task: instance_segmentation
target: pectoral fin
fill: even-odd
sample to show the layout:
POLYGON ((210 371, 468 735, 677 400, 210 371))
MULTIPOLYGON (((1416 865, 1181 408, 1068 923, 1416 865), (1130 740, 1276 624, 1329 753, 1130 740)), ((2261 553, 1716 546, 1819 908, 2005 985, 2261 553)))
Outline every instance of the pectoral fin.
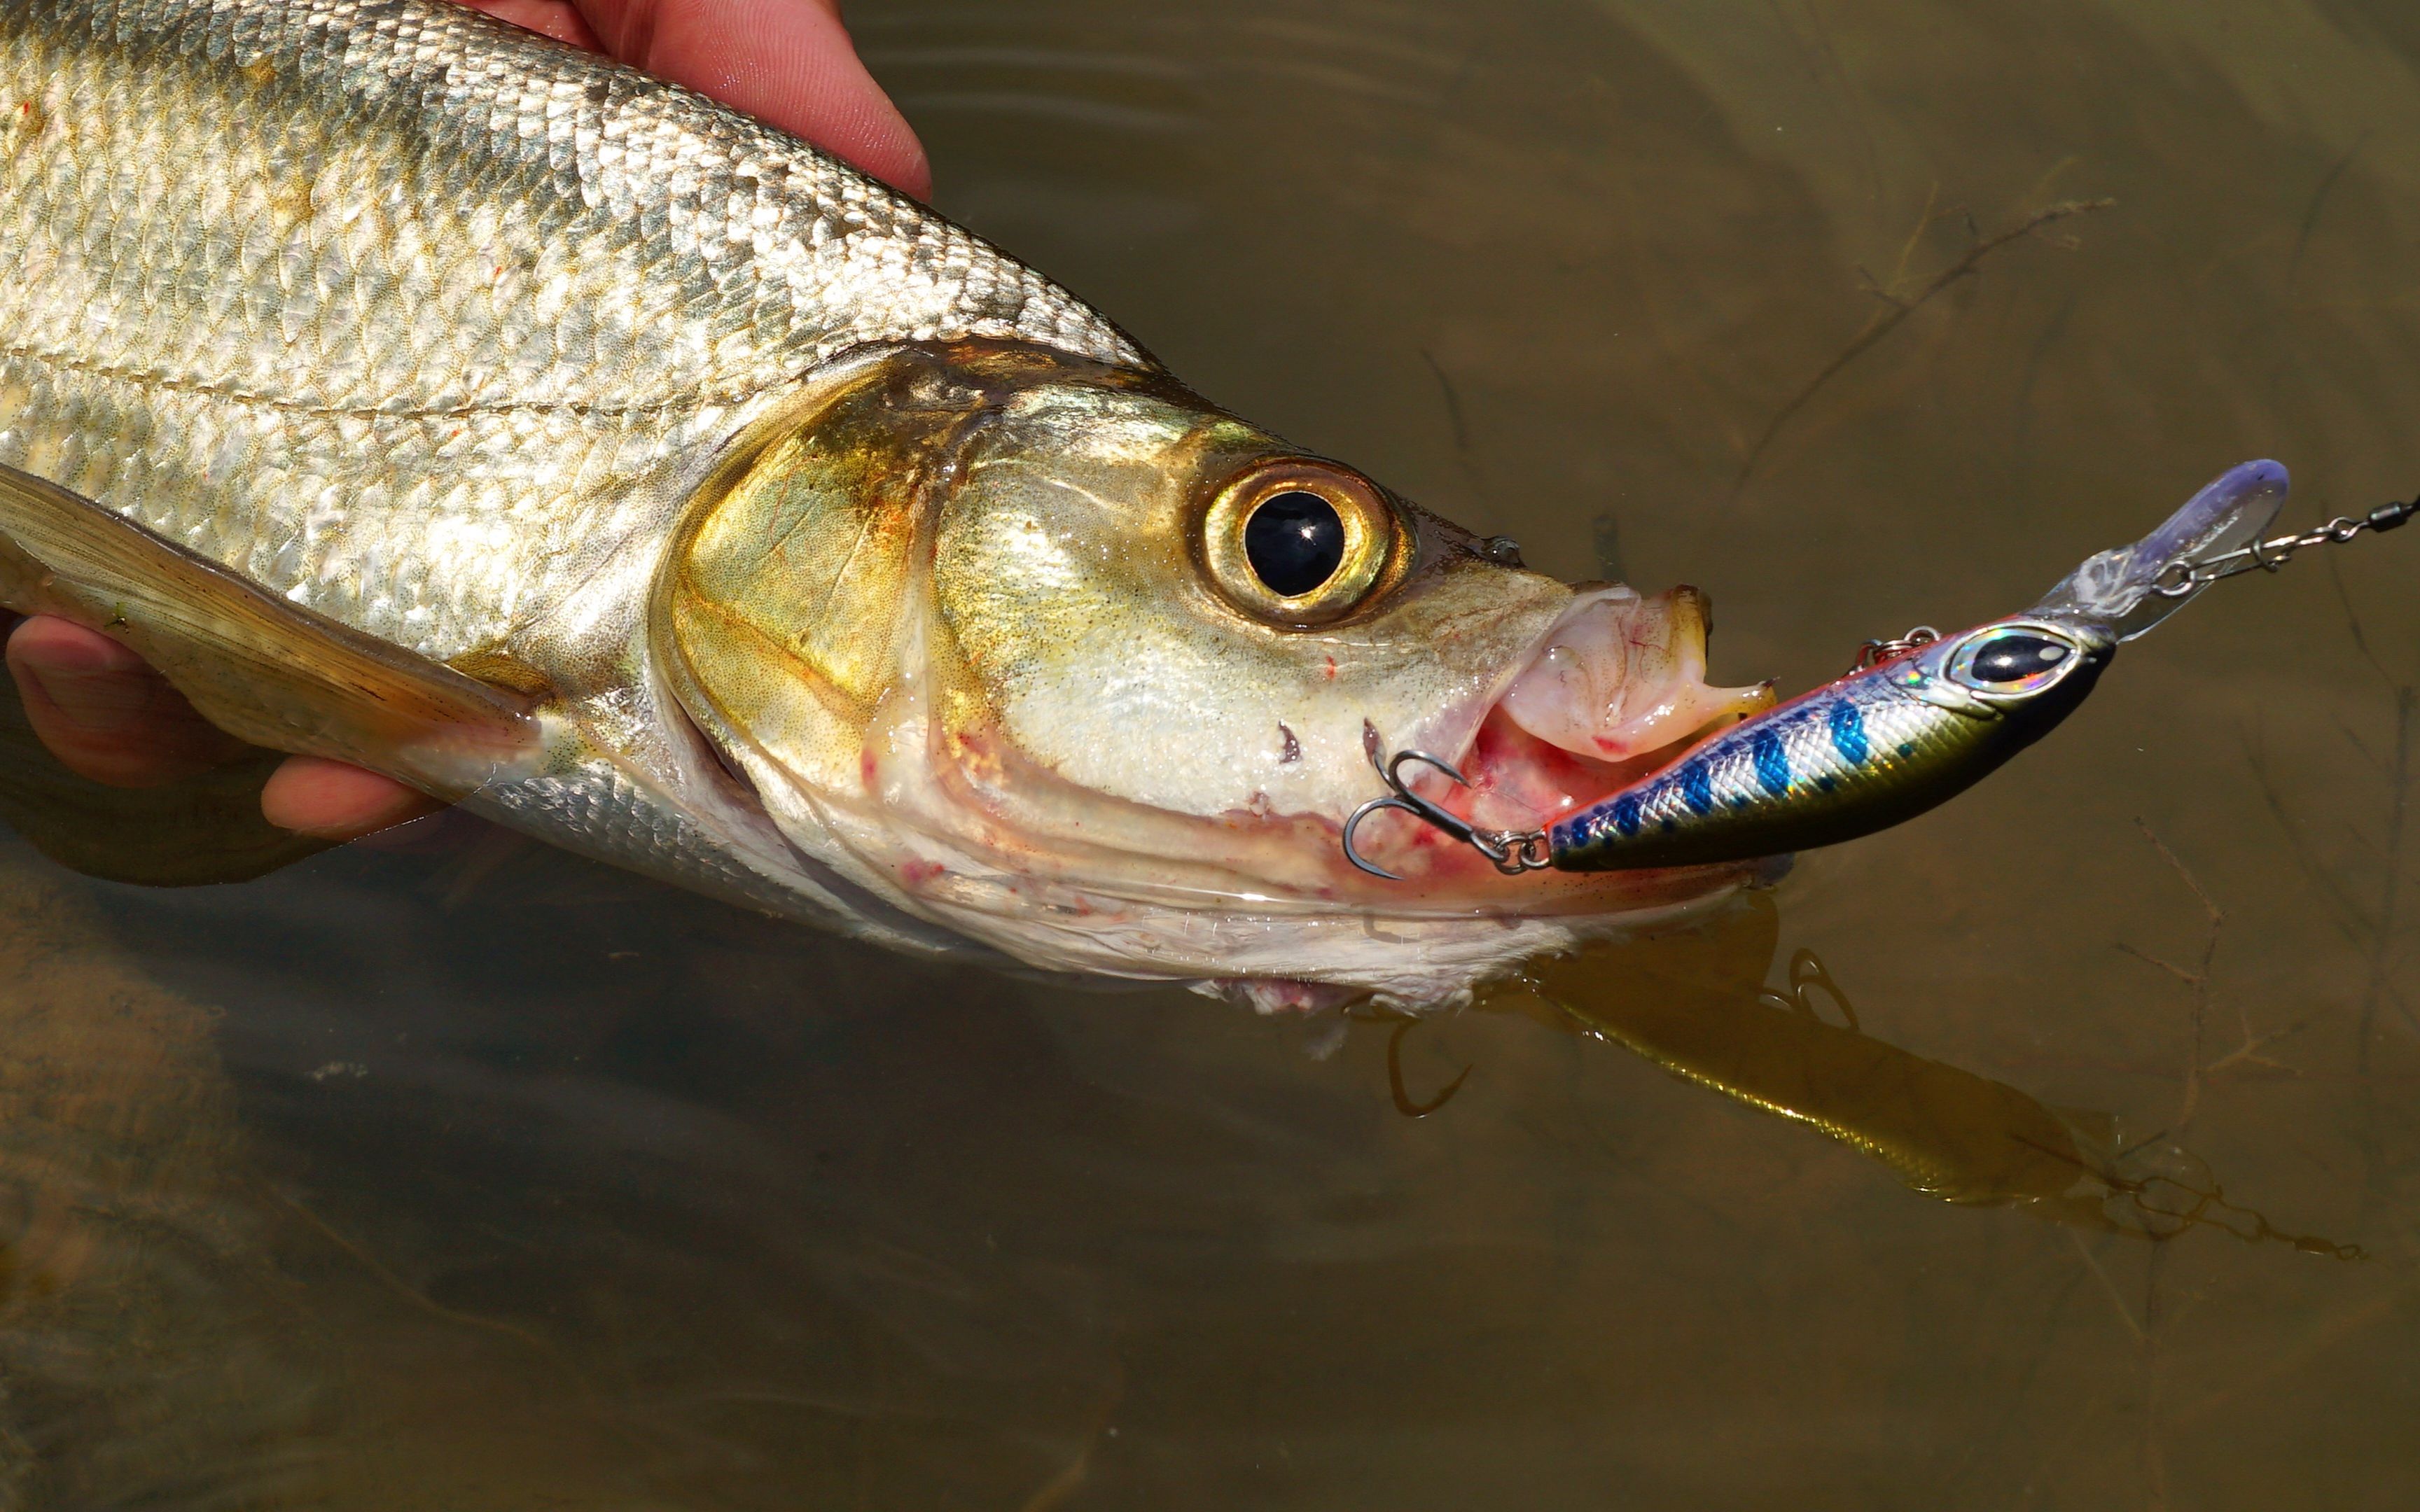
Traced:
POLYGON ((151 662, 213 723, 241 739, 274 749, 323 756, 372 767, 444 797, 458 797, 535 753, 540 736, 530 701, 274 596, 237 575, 61 486, 0 466, 0 604, 24 613, 53 613, 109 634, 151 662))

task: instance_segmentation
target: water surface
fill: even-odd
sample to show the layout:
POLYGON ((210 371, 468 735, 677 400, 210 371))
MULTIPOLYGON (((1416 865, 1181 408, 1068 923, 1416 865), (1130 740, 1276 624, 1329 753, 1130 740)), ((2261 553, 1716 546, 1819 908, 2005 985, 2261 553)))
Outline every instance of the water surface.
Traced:
MULTIPOLYGON (((1263 1020, 1176 992, 1070 994, 836 944, 451 820, 231 886, 163 891, 83 878, 12 840, 0 848, 0 1489, 24 1508, 2408 1507, 2420 1491, 2420 1014, 2409 798, 2420 666, 2419 537, 2395 536, 2225 588, 2123 656, 2083 715, 1967 799, 1884 837, 1807 856, 1778 888, 1699 932, 1558 964, 1439 1024, 1263 1020)), ((1699 584, 1720 609, 1716 680, 1825 678, 1868 637, 2004 613, 2247 456, 2288 463, 2300 523, 2420 486, 2420 27, 2384 0, 2007 6, 1783 0, 1763 8, 1444 0, 861 0, 860 39, 934 150, 942 206, 1106 308, 1202 392, 1575 577, 1699 584), (2049 207, 2111 200, 1999 241, 2049 207)), ((278 860, 220 808, 70 825, 84 864, 165 876, 200 847, 278 860)))

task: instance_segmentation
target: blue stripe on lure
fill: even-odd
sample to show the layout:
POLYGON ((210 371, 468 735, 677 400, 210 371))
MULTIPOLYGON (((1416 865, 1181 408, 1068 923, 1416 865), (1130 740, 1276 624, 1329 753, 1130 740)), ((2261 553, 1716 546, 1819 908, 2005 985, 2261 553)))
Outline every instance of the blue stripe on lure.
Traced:
POLYGON ((1555 825, 1545 832, 1545 859, 1558 870, 1597 871, 1715 863, 1779 854, 1854 839, 1912 818, 1966 789, 2046 733, 2084 701, 2120 643, 2145 633, 2200 589, 2174 590, 2180 573, 2253 542, 2280 511, 2288 490, 2287 471, 2273 461, 2239 465, 2211 483, 2144 541, 2093 556, 2026 611, 1914 647, 1735 725, 1694 748, 1678 763, 1555 825))

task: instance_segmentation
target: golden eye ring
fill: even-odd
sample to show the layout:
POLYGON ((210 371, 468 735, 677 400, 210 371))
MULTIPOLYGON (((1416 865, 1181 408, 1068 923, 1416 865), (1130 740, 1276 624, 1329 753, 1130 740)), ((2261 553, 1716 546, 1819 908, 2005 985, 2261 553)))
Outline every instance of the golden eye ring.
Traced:
POLYGON ((1307 628, 1339 620, 1367 601, 1400 554, 1401 521, 1383 495, 1368 481, 1334 464, 1301 457, 1261 462, 1221 486, 1209 504, 1201 537, 1209 579, 1234 607, 1280 627, 1307 628))

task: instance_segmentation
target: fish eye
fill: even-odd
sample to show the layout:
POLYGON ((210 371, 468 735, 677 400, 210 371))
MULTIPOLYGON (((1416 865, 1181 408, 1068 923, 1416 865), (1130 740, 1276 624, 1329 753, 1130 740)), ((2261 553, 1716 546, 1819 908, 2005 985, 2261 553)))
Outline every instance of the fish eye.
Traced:
POLYGON ((1958 650, 1947 669, 1957 681, 1982 692, 2008 695, 2034 692, 2057 681, 2080 654, 2077 647, 2062 639, 2032 627, 2011 627, 1978 636, 1958 650))
POLYGON ((1316 493, 1293 489, 1262 501, 1246 523, 1244 540, 1247 561, 1261 582, 1281 597, 1300 597, 1330 580, 1343 561, 1346 527, 1335 506, 1316 493))
POLYGON ((1209 577, 1224 597, 1253 616, 1286 627, 1306 627, 1341 618, 1368 600, 1396 556, 1402 529, 1394 511, 1373 485, 1344 468, 1312 459, 1282 458, 1257 464, 1218 489, 1203 522, 1202 551, 1209 577))

